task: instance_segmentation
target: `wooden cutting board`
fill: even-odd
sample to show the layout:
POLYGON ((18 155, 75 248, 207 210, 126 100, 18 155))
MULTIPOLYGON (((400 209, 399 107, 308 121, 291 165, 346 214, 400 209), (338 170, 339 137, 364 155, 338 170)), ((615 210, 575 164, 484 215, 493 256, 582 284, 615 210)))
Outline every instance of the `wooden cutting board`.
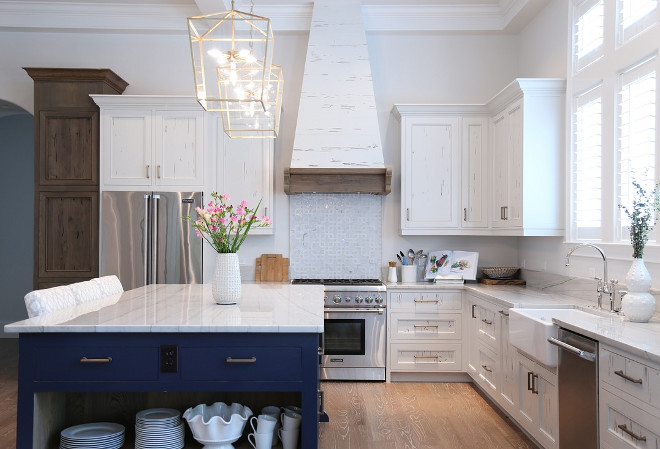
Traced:
POLYGON ((258 282, 262 281, 265 282, 269 281, 278 282, 288 281, 289 258, 283 258, 281 254, 262 254, 262 256, 256 259, 255 276, 255 280, 258 282))
POLYGON ((526 281, 521 279, 495 279, 485 278, 481 278, 477 281, 484 284, 493 285, 526 285, 526 281))

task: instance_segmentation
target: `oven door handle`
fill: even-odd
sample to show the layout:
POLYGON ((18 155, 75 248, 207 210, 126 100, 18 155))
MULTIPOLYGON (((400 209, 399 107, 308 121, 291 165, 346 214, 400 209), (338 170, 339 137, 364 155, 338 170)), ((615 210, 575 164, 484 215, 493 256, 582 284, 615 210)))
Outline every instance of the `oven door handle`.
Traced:
POLYGON ((381 315, 385 312, 385 308, 344 308, 328 309, 324 309, 324 313, 337 313, 335 312, 344 313, 377 313, 381 315))

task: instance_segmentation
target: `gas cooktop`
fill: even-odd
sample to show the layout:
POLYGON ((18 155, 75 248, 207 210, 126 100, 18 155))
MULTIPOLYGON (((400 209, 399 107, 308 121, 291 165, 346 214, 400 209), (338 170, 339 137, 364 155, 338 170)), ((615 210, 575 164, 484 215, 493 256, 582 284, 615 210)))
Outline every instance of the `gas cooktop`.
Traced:
POLYGON ((378 279, 293 279, 290 283, 297 284, 312 284, 317 285, 319 284, 327 286, 379 286, 384 284, 378 279))

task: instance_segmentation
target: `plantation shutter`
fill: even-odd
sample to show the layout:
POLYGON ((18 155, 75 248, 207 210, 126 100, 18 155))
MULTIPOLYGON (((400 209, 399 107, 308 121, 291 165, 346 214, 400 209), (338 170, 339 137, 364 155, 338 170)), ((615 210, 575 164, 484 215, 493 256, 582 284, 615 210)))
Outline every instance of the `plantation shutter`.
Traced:
MULTIPOLYGON (((657 137, 656 122, 656 111, 657 85, 656 74, 657 56, 654 56, 620 73, 618 77, 618 138, 617 145, 619 181, 619 203, 631 208, 633 189, 631 182, 634 178, 648 191, 653 191, 656 177, 656 141, 657 137)), ((625 214, 620 214, 621 228, 621 239, 628 240, 628 230, 629 220, 625 214)), ((650 235, 649 240, 655 237, 650 235)))
POLYGON ((578 95, 574 101, 573 131, 574 153, 572 170, 573 188, 573 207, 574 217, 572 221, 574 228, 572 234, 579 239, 592 240, 598 240, 602 238, 602 158, 602 89, 600 85, 578 95))
POLYGON ((647 29, 655 23, 657 19, 657 0, 619 0, 618 5, 618 15, 617 19, 618 25, 618 43, 621 45, 629 41, 647 29))
POLYGON ((604 0, 586 0, 577 7, 576 12, 578 16, 574 28, 574 68, 578 71, 582 69, 603 56, 604 25, 604 0))

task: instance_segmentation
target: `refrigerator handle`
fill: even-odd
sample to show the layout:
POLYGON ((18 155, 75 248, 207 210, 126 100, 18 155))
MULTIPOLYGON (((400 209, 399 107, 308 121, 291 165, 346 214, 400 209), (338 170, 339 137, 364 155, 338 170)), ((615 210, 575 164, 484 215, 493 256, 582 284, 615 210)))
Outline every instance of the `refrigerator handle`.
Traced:
POLYGON ((156 194, 151 195, 153 199, 152 210, 152 258, 151 262, 152 266, 152 276, 151 283, 157 283, 158 268, 157 264, 158 260, 158 209, 159 205, 160 195, 156 194))
POLYGON ((150 228, 149 200, 150 196, 149 194, 144 194, 144 218, 145 222, 143 228, 143 281, 144 281, 143 285, 148 285, 148 244, 148 238, 149 234, 148 231, 150 228))

